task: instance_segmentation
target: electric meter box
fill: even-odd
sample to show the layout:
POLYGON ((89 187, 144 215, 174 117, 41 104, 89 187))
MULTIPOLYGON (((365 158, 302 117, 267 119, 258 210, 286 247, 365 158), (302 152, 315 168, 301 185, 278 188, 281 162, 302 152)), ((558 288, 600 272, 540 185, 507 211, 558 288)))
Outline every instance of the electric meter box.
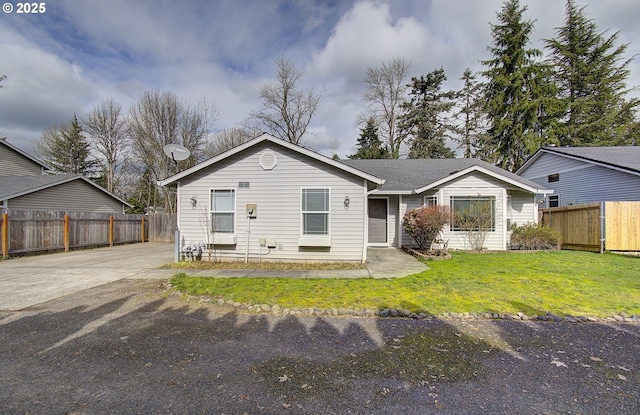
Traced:
POLYGON ((257 216, 257 204, 246 204, 246 216, 249 218, 256 218, 257 216))

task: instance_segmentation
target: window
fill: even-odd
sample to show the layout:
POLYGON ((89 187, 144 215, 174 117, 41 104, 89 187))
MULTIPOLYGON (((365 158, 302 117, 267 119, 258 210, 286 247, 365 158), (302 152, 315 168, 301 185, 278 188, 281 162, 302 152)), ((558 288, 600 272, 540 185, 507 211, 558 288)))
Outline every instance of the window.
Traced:
POLYGON ((557 195, 551 195, 550 197, 549 195, 548 204, 549 208, 558 207, 559 205, 559 196, 557 195))
POLYGON ((491 196, 452 196, 450 200, 453 217, 450 227, 451 231, 463 231, 476 230, 495 231, 495 197, 491 196))
POLYGON ((301 205, 302 221, 302 235, 329 235, 329 215, 330 211, 329 200, 329 188, 308 188, 302 190, 302 201, 301 205))
POLYGON ((235 189, 213 189, 211 192, 211 228, 213 233, 235 233, 235 189))
POLYGON ((554 182, 558 182, 559 180, 559 175, 557 172, 556 174, 552 174, 548 176, 548 182, 550 183, 554 182))
POLYGON ((438 196, 436 195, 432 195, 430 196, 425 196, 424 199, 424 205, 429 206, 436 206, 438 203, 438 196))

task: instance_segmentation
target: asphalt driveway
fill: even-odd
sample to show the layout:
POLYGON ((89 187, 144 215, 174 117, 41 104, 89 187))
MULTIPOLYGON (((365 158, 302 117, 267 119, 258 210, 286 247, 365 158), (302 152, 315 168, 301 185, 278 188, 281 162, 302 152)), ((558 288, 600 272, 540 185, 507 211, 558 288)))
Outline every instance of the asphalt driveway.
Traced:
POLYGON ((0 312, 0 348, 3 354, 0 369, 0 413, 61 414, 152 414, 519 414, 640 414, 640 325, 624 324, 482 321, 383 319, 275 316, 268 314, 240 314, 197 299, 188 300, 166 291, 162 280, 122 279, 21 310, 0 312))

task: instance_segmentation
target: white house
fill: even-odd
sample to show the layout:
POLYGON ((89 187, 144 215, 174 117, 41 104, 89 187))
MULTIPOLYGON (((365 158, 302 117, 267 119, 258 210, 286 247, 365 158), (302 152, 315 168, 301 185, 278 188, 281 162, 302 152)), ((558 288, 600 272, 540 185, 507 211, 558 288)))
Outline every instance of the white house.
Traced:
POLYGON ((613 146, 609 147, 543 147, 533 154, 516 173, 523 177, 555 191, 546 199, 546 207, 552 207, 574 205, 605 201, 640 201, 640 146, 613 146))
MULTIPOLYGON (((449 205, 455 210, 467 207, 472 200, 487 203, 492 213, 492 228, 487 237, 486 248, 493 250, 507 249, 509 235, 508 226, 510 221, 520 223, 537 221, 537 198, 548 191, 541 186, 484 162, 473 159, 415 160, 335 160, 294 144, 264 134, 256 138, 160 182, 162 186, 176 187, 177 193, 178 224, 182 244, 203 244, 225 258, 264 258, 284 260, 347 261, 365 261, 368 246, 399 247, 413 243, 402 230, 402 218, 406 210, 430 203, 449 205)), ((465 249, 465 241, 453 223, 443 232, 442 239, 448 239, 450 248, 465 249)))

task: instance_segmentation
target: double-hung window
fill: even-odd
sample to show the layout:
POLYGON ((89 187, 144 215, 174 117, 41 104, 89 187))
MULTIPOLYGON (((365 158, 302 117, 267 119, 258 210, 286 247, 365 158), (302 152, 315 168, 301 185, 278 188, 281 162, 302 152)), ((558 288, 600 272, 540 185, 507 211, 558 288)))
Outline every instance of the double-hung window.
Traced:
POLYGON ((224 233, 231 234, 235 233, 235 189, 211 189, 211 229, 213 233, 224 233))
POLYGON ((495 196, 452 196, 450 200, 453 217, 450 226, 451 231, 495 231, 495 225, 496 221, 495 214, 495 196))
POLYGON ((328 188, 302 188, 301 210, 302 218, 302 235, 329 235, 330 196, 330 192, 328 188))

